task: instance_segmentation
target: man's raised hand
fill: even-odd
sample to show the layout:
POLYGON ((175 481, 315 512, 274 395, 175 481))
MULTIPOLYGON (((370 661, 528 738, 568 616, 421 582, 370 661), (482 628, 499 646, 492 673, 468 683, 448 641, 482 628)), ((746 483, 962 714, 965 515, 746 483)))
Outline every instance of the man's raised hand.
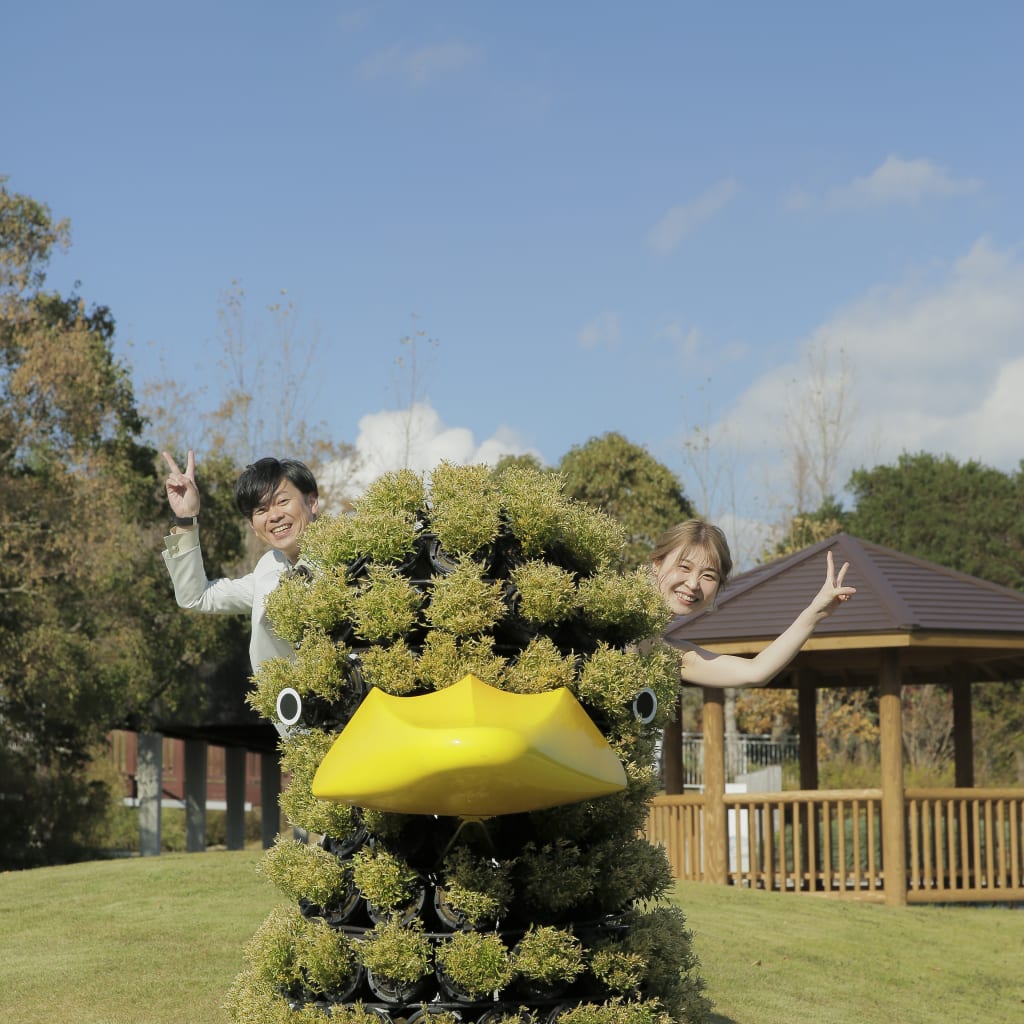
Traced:
POLYGON ((194 451, 190 449, 187 454, 187 461, 185 471, 181 470, 172 456, 166 451, 162 452, 162 456, 166 462, 170 471, 165 483, 168 501, 174 516, 185 518, 198 515, 200 508, 200 498, 195 478, 195 460, 194 451))

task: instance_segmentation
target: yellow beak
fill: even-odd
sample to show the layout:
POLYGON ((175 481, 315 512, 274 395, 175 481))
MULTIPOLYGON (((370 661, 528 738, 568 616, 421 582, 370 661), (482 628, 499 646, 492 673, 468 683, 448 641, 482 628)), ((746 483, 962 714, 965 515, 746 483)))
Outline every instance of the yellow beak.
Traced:
POLYGON ((475 817, 519 813, 593 798, 625 789, 627 779, 621 762, 574 696, 566 688, 535 694, 516 694, 498 690, 471 674, 445 689, 415 697, 395 697, 373 687, 318 767, 311 790, 316 798, 390 812, 475 817))

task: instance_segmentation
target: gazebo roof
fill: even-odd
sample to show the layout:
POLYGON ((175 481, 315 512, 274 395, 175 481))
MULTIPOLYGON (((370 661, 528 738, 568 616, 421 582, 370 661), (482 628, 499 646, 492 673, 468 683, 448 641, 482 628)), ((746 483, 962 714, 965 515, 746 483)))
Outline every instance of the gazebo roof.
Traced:
POLYGON ((720 594, 717 609, 678 619, 669 631, 715 651, 753 655, 786 629, 816 593, 824 579, 826 551, 831 550, 837 567, 847 560, 851 564, 844 582, 858 589, 855 598, 820 624, 792 665, 803 666, 850 684, 873 678, 880 648, 900 648, 905 682, 1024 678, 1024 594, 843 533, 737 576, 720 594))

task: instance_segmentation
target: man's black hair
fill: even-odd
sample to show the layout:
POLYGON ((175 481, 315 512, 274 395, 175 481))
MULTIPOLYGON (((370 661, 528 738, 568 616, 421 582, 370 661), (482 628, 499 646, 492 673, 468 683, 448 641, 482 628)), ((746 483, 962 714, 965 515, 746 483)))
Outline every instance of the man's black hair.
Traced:
POLYGON ((307 466, 300 461, 291 459, 278 460, 267 456, 246 467, 237 480, 235 490, 236 505, 243 516, 251 520, 254 511, 272 495, 282 480, 287 479, 304 495, 319 495, 315 478, 307 466))

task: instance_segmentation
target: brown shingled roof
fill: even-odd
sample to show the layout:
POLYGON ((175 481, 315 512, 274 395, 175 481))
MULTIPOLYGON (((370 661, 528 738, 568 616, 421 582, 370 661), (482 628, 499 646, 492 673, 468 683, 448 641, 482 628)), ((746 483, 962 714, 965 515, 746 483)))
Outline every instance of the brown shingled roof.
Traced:
POLYGON ((854 598, 821 623, 793 664, 847 677, 872 673, 877 660, 869 654, 882 648, 903 647, 904 681, 939 681, 950 678, 1024 678, 1024 594, 843 533, 737 576, 720 594, 717 609, 677 620, 675 634, 716 651, 754 654, 782 632, 808 603, 824 581, 826 553, 831 548, 837 567, 847 560, 851 564, 844 582, 858 589, 854 598))

